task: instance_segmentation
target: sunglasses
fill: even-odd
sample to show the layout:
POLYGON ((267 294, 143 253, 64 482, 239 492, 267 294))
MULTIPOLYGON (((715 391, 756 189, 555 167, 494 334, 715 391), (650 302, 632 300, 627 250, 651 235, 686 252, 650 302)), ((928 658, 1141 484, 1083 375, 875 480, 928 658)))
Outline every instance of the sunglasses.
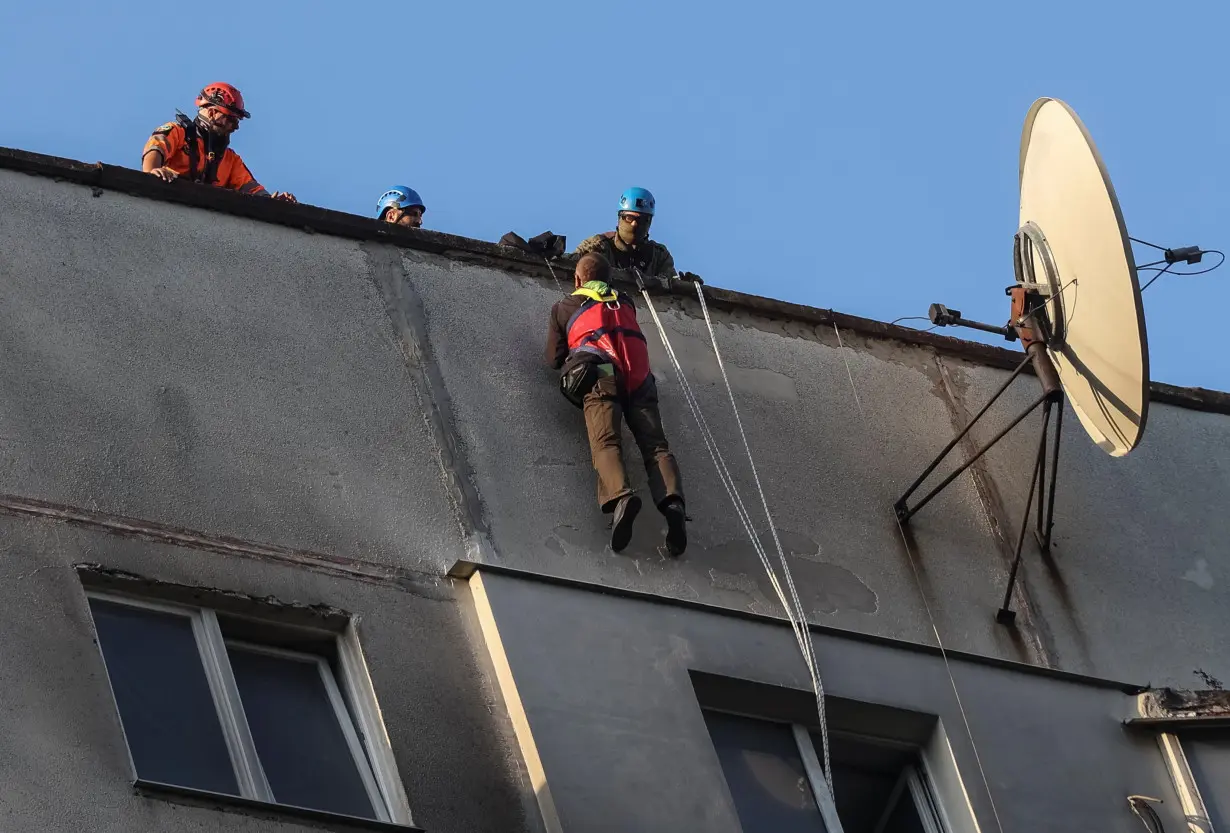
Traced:
POLYGON ((235 108, 228 104, 219 96, 215 94, 210 96, 206 99, 209 105, 218 108, 226 113, 232 118, 238 121, 250 117, 250 113, 246 110, 235 108))

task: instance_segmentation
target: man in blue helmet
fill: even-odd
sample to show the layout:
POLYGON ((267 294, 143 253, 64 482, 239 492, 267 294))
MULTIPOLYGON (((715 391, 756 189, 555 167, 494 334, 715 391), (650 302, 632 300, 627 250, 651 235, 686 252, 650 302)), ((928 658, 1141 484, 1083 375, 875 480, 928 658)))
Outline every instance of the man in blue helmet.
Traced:
POLYGON ((649 239, 649 231, 655 209, 654 197, 646 188, 633 187, 626 190, 620 198, 617 230, 592 236, 582 241, 572 255, 577 258, 592 252, 602 255, 613 268, 626 271, 636 270, 646 277, 675 277, 676 273, 673 257, 663 244, 649 239))
POLYGON ((421 228, 423 216, 426 210, 424 203, 416 191, 406 186, 399 185, 391 188, 379 198, 378 207, 380 221, 412 228, 421 228))

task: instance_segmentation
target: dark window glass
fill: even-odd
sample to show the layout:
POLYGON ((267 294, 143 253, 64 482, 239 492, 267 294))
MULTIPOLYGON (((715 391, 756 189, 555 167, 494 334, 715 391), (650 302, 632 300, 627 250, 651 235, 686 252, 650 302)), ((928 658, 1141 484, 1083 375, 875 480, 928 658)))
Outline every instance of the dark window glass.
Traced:
POLYGON ((230 661, 260 761, 276 802, 368 818, 376 817, 316 663, 262 653, 228 645, 230 661))
POLYGON ((140 779, 235 795, 240 791, 188 617, 92 599, 90 605, 129 748, 140 779))
POLYGON ((704 716, 745 833, 826 833, 790 727, 781 724, 706 711, 704 716))
POLYGON ((1230 730, 1219 729, 1194 732, 1183 736, 1182 745, 1194 778, 1209 815, 1209 819, 1214 830, 1230 830, 1230 730))
POLYGON ((926 833, 917 809, 909 791, 905 790, 901 795, 889 818, 888 822, 883 829, 883 833, 926 833))

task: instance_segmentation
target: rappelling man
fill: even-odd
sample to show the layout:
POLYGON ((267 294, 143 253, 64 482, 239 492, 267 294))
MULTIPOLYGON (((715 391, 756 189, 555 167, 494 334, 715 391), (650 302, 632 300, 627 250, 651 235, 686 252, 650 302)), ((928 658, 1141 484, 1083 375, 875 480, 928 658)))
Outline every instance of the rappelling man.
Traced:
POLYGON ((298 202, 292 194, 284 192, 270 193, 253 177, 239 155, 229 147, 230 137, 239 127, 239 122, 251 115, 244 108, 244 100, 238 89, 229 84, 219 82, 206 85, 197 96, 195 103, 198 109, 195 120, 180 112, 176 120, 165 124, 155 130, 145 145, 142 157, 142 170, 168 182, 180 178, 233 190, 247 195, 270 197, 291 202, 298 202))
POLYGON ((643 458, 652 500, 667 521, 666 546, 671 555, 681 555, 687 546, 686 517, 681 473, 664 435, 655 380, 650 370, 646 340, 638 325, 633 298, 609 286, 610 266, 602 256, 592 252, 583 254, 575 265, 574 292, 551 308, 545 359, 551 367, 562 370, 560 385, 565 397, 583 410, 596 477, 600 511, 612 515, 611 548, 618 553, 628 545, 641 500, 630 487, 622 456, 622 423, 625 419, 643 458))

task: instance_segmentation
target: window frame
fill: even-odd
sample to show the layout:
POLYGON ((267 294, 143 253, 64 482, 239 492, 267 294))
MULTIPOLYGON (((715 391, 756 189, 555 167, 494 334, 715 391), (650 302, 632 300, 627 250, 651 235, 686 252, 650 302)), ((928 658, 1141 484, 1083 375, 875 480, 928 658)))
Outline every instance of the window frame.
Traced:
MULTIPOLYGON (((933 790, 929 787, 924 763, 919 749, 919 762, 906 765, 903 769, 875 828, 877 833, 885 827, 903 796, 908 794, 926 833, 946 833, 933 790)), ((791 728, 803 762, 805 772, 824 823, 829 833, 844 833, 836 808, 835 799, 829 792, 827 781, 809 727, 793 722, 791 728)), ((861 734, 837 731, 832 733, 863 741, 917 749, 909 744, 900 744, 880 738, 870 738, 861 734)))
POLYGON ((1185 818, 1191 823, 1204 825, 1201 829, 1212 829, 1212 823, 1198 783, 1190 766, 1181 738, 1174 732, 1160 732, 1157 736, 1157 741, 1185 818))
MULTIPOLYGON (((386 732, 353 621, 349 621, 344 633, 295 625, 294 630, 316 632, 333 640, 337 656, 337 670, 320 655, 224 637, 215 609, 112 592, 87 589, 87 601, 94 600, 188 618, 242 799, 276 808, 307 811, 344 818, 355 817, 280 803, 274 798, 260 762, 227 653, 227 646, 315 664, 378 822, 413 828, 411 811, 386 732)), ((125 749, 135 783, 143 782, 135 764, 108 669, 107 683, 125 741, 125 749)), ((188 791, 230 797, 188 785, 166 785, 188 791)), ((106 656, 99 638, 96 642, 105 667, 106 656)))
POLYGON ((790 728, 798 751, 815 801, 827 833, 844 833, 840 820, 837 814, 834 797, 830 792, 821 762, 807 728, 797 723, 791 723, 790 728))
MULTIPOLYGON (((946 833, 950 830, 942 807, 931 784, 930 774, 923 750, 912 744, 895 742, 884 738, 871 737, 863 734, 830 730, 830 734, 842 735, 857 740, 906 747, 918 751, 918 761, 904 768, 877 825, 877 831, 883 828, 903 795, 909 794, 926 833, 946 833)), ((829 791, 822 764, 811 735, 813 728, 796 722, 778 720, 747 712, 701 706, 702 710, 758 720, 770 724, 787 725, 791 730, 815 802, 827 833, 844 833, 837 811, 834 797, 829 791)))

